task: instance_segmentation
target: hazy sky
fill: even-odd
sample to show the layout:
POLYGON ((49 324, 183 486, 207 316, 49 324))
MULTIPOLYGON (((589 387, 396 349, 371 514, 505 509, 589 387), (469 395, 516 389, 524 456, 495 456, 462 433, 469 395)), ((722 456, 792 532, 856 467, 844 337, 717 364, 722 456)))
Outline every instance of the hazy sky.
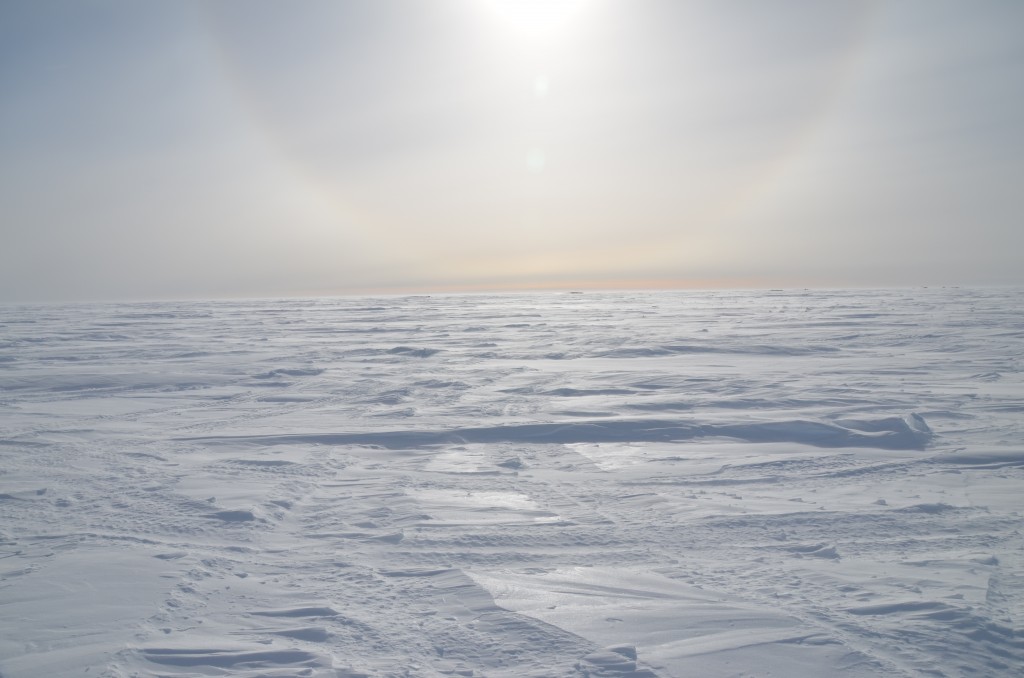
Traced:
POLYGON ((891 0, 886 2, 798 0, 386 0, 274 1, 0 0, 0 300, 289 295, 391 290, 654 285, 764 286, 1024 283, 1024 1, 891 0))

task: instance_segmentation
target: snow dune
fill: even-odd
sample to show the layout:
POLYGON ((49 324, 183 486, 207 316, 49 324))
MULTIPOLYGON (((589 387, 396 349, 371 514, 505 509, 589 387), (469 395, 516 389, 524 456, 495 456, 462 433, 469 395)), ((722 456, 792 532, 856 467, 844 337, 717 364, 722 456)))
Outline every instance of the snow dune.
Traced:
POLYGON ((1024 673, 1024 568, 1020 500, 1024 470, 1024 320, 1019 289, 922 289, 912 290, 496 295, 0 307, 0 676, 324 677, 353 676, 1014 676, 1024 673))
POLYGON ((400 431, 340 434, 287 434, 268 436, 217 438, 213 437, 184 438, 184 440, 208 442, 247 442, 263 445, 306 443, 334 445, 375 445, 395 449, 458 443, 487 443, 568 444, 572 443, 681 441, 709 437, 728 437, 753 442, 793 442, 825 447, 876 447, 884 449, 923 449, 932 433, 920 415, 912 414, 905 417, 888 417, 883 419, 830 423, 807 421, 776 421, 760 423, 702 424, 663 420, 627 420, 507 425, 479 428, 465 428, 446 431, 400 431))

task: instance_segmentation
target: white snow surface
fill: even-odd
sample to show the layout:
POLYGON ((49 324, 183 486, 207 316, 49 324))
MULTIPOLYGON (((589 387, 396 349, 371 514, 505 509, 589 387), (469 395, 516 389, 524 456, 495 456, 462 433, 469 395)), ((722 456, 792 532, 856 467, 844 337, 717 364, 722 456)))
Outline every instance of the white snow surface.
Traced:
POLYGON ((907 289, 470 295, 0 307, 0 677, 74 677, 632 676, 1024 676, 1024 372, 1024 289, 907 289))

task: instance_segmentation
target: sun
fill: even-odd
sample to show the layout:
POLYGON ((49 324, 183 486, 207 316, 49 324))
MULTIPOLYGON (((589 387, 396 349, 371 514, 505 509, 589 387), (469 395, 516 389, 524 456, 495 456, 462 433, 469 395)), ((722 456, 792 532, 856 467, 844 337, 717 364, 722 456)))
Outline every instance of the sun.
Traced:
POLYGON ((583 1, 581 0, 490 0, 496 11, 522 32, 534 37, 545 35, 565 23, 583 1))

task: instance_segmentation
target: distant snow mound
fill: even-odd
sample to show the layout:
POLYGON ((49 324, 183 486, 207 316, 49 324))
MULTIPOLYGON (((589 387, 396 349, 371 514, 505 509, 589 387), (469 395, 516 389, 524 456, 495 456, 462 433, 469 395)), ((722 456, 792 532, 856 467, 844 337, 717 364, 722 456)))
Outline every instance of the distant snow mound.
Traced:
POLYGON ((321 368, 310 367, 300 368, 277 368, 255 375, 255 378, 262 379, 271 379, 279 377, 289 377, 316 376, 322 374, 325 370, 321 368))
POLYGON ((441 351, 441 349, 421 347, 397 346, 387 351, 387 353, 394 355, 404 355, 413 357, 426 358, 435 355, 441 351))
POLYGON ((1018 449, 1000 449, 985 447, 960 450, 948 453, 936 455, 933 460, 940 463, 979 467, 980 468, 997 468, 1009 466, 1024 466, 1024 450, 1018 449))
MULTIPOLYGON (((836 420, 835 423, 851 431, 853 435, 864 436, 870 438, 877 438, 886 442, 899 449, 923 449, 933 437, 933 432, 921 415, 916 413, 911 413, 903 416, 893 416, 880 419, 869 419, 851 418, 836 420)), ((883 445, 883 447, 892 448, 889 444, 883 445)))
POLYGON ((250 510, 223 510, 214 513, 206 514, 205 517, 221 520, 225 522, 247 522, 256 520, 255 514, 250 510))

